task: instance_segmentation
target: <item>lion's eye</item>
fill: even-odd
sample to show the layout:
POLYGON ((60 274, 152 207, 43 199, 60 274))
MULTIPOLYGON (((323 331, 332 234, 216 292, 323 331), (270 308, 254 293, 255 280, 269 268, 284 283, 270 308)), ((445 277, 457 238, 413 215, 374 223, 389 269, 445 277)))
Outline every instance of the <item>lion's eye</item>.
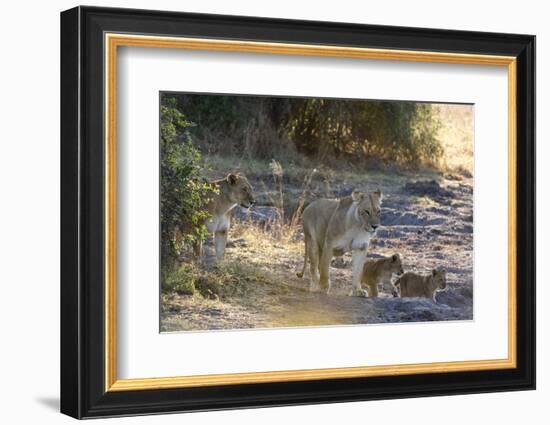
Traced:
POLYGON ((368 215, 369 216, 370 216, 370 212, 368 210, 364 210, 364 213, 368 215))

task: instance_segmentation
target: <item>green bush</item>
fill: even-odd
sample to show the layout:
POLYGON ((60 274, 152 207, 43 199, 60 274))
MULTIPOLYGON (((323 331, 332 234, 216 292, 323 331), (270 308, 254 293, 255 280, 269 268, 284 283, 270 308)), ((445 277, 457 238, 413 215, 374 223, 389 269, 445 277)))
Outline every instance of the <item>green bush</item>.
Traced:
POLYGON ((161 99, 160 132, 160 168, 161 238, 161 260, 163 273, 170 271, 174 268, 180 247, 178 243, 191 243, 205 238, 207 232, 204 222, 209 217, 204 208, 215 188, 201 179, 200 153, 193 143, 189 131, 193 124, 176 108, 176 99, 169 95, 163 95, 161 99), (181 238, 174 237, 178 231, 181 238))
POLYGON ((165 274, 162 287, 163 291, 171 291, 186 295, 194 295, 196 291, 197 274, 191 265, 187 264, 184 264, 178 267, 174 267, 170 270, 165 272, 165 274))

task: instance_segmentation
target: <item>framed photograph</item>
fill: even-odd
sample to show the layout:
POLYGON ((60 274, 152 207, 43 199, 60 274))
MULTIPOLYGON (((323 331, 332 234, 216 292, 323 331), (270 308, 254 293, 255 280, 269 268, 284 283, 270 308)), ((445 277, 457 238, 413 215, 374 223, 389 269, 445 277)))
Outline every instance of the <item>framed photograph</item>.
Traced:
POLYGON ((80 418, 535 389, 535 36, 119 9, 79 7, 61 13, 61 258, 61 412, 80 418))

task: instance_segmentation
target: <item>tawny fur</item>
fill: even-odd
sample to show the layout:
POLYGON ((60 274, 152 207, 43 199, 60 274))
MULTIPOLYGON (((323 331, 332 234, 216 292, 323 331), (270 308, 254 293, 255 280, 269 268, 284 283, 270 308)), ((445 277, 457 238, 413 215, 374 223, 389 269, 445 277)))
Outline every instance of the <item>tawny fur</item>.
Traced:
POLYGON ((409 297, 420 297, 431 298, 435 301, 435 296, 436 292, 446 289, 446 271, 434 269, 429 275, 424 276, 411 272, 406 273, 395 282, 395 286, 399 287, 400 291, 400 295, 402 298, 409 297))
POLYGON ((401 258, 399 254, 395 254, 389 257, 373 260, 367 260, 363 268, 361 283, 367 287, 369 297, 377 297, 379 293, 379 286, 381 286, 384 291, 390 293, 395 297, 399 296, 397 290, 392 283, 392 279, 393 275, 400 275, 404 274, 401 258))
POLYGON ((340 199, 320 199, 311 203, 304 211, 302 218, 304 233, 304 264, 301 272, 297 273, 298 277, 303 277, 308 261, 310 265, 310 290, 329 292, 330 288, 329 269, 332 256, 340 256, 347 252, 352 252, 352 262, 353 274, 351 295, 366 296, 366 292, 361 287, 360 281, 369 242, 380 223, 380 209, 381 195, 380 190, 366 194, 355 192, 351 196, 340 199))
MULTIPOLYGON (((229 174, 223 179, 217 180, 211 183, 217 188, 217 193, 213 194, 210 201, 206 204, 205 208, 211 217, 204 223, 210 234, 213 234, 217 261, 221 261, 224 257, 228 233, 231 223, 231 212, 237 205, 247 209, 252 206, 254 202, 253 191, 251 186, 246 177, 241 174, 229 174)), ((194 256, 199 257, 202 255, 202 243, 199 241, 193 245, 194 256)))

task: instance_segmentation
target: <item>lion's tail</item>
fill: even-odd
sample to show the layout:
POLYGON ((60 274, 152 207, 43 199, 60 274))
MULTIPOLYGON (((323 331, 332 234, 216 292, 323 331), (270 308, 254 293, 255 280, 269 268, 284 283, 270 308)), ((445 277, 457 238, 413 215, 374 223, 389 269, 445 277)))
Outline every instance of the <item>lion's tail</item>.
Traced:
POLYGON ((303 278, 307 265, 308 248, 308 244, 307 239, 308 239, 304 234, 304 246, 305 248, 304 253, 304 257, 303 266, 301 272, 298 272, 296 273, 297 277, 302 278, 303 278))

